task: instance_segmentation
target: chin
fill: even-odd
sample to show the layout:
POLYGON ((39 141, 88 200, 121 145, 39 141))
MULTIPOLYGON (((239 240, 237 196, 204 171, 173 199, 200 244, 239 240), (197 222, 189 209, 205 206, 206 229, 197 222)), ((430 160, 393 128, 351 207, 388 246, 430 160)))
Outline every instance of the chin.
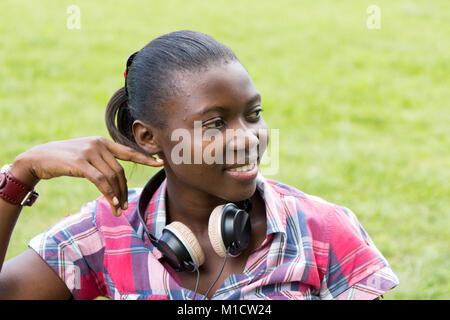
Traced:
POLYGON ((245 200, 252 197, 254 194, 256 190, 256 180, 254 180, 250 185, 231 188, 231 190, 228 194, 223 197, 222 198, 230 202, 236 202, 240 201, 245 200))

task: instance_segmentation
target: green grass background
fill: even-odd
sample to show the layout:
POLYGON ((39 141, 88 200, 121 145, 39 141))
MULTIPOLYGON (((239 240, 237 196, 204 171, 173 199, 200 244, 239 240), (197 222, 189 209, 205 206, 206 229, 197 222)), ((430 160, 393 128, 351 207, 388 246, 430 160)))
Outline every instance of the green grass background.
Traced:
MULTIPOLYGON (((156 36, 180 29, 191 29, 208 33, 231 47, 249 71, 263 98, 264 117, 269 126, 280 130, 280 170, 276 175, 268 176, 335 203, 351 208, 399 276, 401 284, 385 295, 385 299, 450 299, 449 272, 450 82, 450 2, 446 0, 390 1, 386 0, 294 1, 157 1, 1 0, 0 5, 0 164, 12 162, 17 155, 38 144, 93 135, 109 137, 104 122, 105 107, 113 92, 123 85, 124 65, 129 54, 139 49, 156 36), (377 4, 381 10, 381 30, 369 30, 366 26, 367 6, 377 4), (81 10, 81 30, 67 30, 67 6, 77 4, 81 10)), ((77 212, 82 204, 99 196, 100 192, 86 179, 62 177, 41 181, 37 187, 40 197, 34 206, 23 211, 12 237, 7 259, 25 250, 27 241, 67 214, 77 212)), ((130 187, 141 187, 156 170, 121 162, 126 170, 130 187)))

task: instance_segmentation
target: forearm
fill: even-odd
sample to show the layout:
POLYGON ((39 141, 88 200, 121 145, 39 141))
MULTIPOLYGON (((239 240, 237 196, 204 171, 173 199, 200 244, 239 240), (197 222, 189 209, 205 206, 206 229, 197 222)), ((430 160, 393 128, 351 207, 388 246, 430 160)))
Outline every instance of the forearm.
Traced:
MULTIPOLYGON (((22 207, 18 205, 13 205, 1 198, 0 199, 0 271, 1 271, 6 254, 10 239, 11 235, 19 215, 22 210, 22 207)), ((30 187, 33 188, 40 180, 32 176, 29 171, 26 163, 19 157, 17 157, 13 164, 10 173, 15 177, 23 182, 30 187)))

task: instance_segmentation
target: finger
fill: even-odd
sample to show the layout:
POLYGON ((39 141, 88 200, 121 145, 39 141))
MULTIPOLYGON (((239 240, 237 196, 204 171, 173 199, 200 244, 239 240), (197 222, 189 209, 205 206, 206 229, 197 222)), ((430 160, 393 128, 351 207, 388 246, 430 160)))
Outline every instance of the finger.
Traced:
POLYGON ((120 199, 123 199, 123 195, 121 193, 120 186, 119 177, 118 173, 114 171, 104 159, 99 155, 98 155, 89 160, 89 161, 94 167, 102 173, 107 180, 110 186, 112 187, 115 198, 113 196, 113 202, 116 207, 120 207, 120 199))
POLYGON ((132 148, 116 143, 105 138, 104 142, 109 151, 117 158, 122 160, 135 162, 136 163, 157 167, 164 165, 164 160, 160 159, 154 157, 148 156, 132 148))
POLYGON ((119 182, 120 197, 119 199, 122 209, 126 210, 128 206, 128 195, 127 180, 125 176, 125 173, 123 168, 112 154, 107 150, 104 151, 106 152, 102 152, 101 155, 103 159, 116 174, 118 178, 119 182))
POLYGON ((121 212, 119 206, 118 195, 118 191, 114 189, 114 183, 110 183, 110 182, 102 171, 90 162, 86 162, 86 166, 83 169, 86 178, 96 185, 96 186, 105 197, 108 201, 111 207, 113 215, 120 216, 121 212))

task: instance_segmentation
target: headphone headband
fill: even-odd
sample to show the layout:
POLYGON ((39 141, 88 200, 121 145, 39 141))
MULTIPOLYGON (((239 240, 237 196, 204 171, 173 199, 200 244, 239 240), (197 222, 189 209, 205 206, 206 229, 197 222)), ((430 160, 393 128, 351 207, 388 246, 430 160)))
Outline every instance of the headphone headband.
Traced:
POLYGON ((143 226, 153 245, 157 246, 158 239, 152 234, 149 231, 144 220, 145 213, 153 195, 166 177, 165 170, 161 169, 148 181, 144 187, 138 200, 137 213, 141 223, 143 226))

